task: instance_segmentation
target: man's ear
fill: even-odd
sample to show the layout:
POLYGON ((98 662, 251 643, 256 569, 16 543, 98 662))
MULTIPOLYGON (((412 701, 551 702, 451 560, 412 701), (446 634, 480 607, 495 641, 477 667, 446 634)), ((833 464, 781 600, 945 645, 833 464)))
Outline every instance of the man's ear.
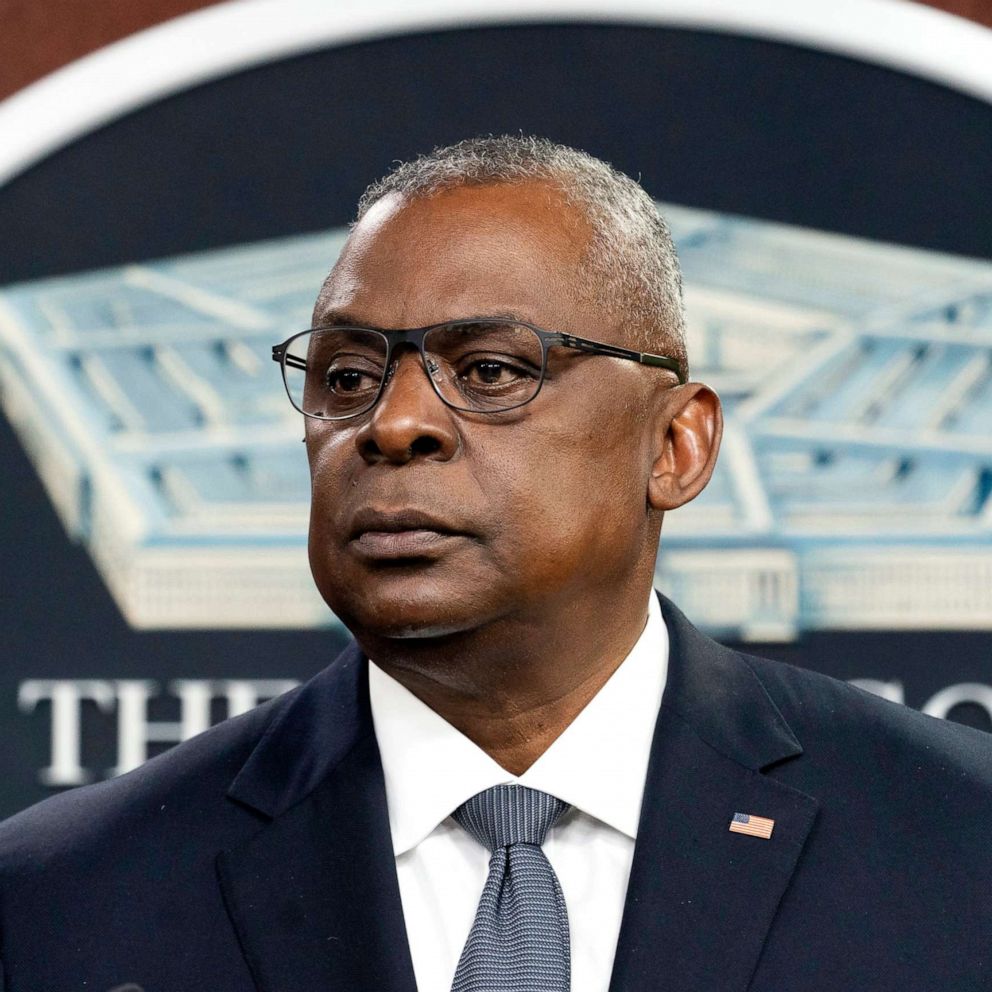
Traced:
POLYGON ((663 511, 677 508, 695 498, 708 483, 716 463, 723 427, 722 406, 714 390, 700 383, 690 383, 667 391, 658 410, 656 445, 648 488, 648 503, 652 508, 663 511))

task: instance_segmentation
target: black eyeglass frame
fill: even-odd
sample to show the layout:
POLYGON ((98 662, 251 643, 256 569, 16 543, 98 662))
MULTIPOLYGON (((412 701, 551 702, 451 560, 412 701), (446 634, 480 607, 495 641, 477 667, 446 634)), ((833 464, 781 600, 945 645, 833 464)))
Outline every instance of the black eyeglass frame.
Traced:
POLYGON ((291 336, 282 343, 272 346, 272 359, 280 365, 284 386, 292 406, 305 416, 324 421, 340 421, 354 418, 370 411, 376 406, 393 373, 393 355, 398 345, 412 344, 418 352, 426 375, 439 399, 449 408, 468 413, 502 413, 519 408, 533 401, 540 392, 545 380, 549 348, 560 346, 587 353, 633 361, 651 367, 663 368, 676 374, 680 386, 688 381, 675 358, 642 352, 600 342, 563 332, 550 331, 527 322, 511 318, 494 317, 445 321, 414 329, 383 329, 349 325, 326 325, 309 328, 291 336), (540 339, 542 347, 540 378, 537 388, 531 396, 522 402, 496 410, 482 410, 455 405, 443 395, 430 372, 423 342, 428 333, 442 327, 501 325, 510 323, 527 327, 540 339), (307 362, 288 353, 293 342, 305 335, 324 330, 370 332, 380 334, 386 341, 384 364, 386 371, 371 402, 358 411, 334 417, 322 416, 301 410, 293 400, 286 374, 286 365, 306 372, 307 362))

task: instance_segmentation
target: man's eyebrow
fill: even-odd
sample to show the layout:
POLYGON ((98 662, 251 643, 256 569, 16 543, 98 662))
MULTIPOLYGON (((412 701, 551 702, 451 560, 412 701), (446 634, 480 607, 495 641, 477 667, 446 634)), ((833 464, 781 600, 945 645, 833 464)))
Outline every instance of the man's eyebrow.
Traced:
MULTIPOLYGON (((516 322, 531 323, 528 317, 520 313, 508 310, 497 310, 465 315, 454 316, 438 323, 470 322, 493 320, 503 320, 516 322)), ((317 327, 347 326, 373 329, 390 330, 390 328, 378 328, 345 312, 335 311, 322 316, 319 322, 313 325, 317 327)))
POLYGON ((362 321, 345 312, 332 311, 323 315, 313 326, 318 327, 341 326, 368 327, 369 325, 362 321))
POLYGON ((503 320, 516 322, 531 323, 528 317, 513 311, 505 310, 507 311, 493 311, 453 318, 453 320, 469 322, 475 321, 494 320, 503 320))

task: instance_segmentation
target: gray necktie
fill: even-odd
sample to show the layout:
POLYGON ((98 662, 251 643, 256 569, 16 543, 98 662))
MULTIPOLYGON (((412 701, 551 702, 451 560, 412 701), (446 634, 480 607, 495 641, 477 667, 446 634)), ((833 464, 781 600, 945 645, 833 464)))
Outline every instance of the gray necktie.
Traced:
POLYGON ((451 814, 457 822, 491 852, 488 875, 476 915, 455 973, 451 992, 568 992, 570 985, 569 927, 565 903, 557 877, 541 846, 550 827, 571 807, 549 794, 518 785, 498 785, 475 795, 451 814))

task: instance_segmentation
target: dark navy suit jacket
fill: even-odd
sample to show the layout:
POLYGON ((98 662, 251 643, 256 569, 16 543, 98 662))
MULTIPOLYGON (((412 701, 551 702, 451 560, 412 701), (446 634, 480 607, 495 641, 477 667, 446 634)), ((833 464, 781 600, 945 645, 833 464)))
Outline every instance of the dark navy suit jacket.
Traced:
MULTIPOLYGON (((671 641, 669 674, 654 738, 611 988, 612 992, 762 992, 992 989, 992 736, 932 719, 828 678, 725 649, 696 631, 670 603, 662 601, 671 641), (769 840, 728 831, 735 811, 775 819, 769 840)), ((119 779, 68 792, 27 810, 0 826, 0 934, 7 992, 104 992, 133 982, 148 992, 415 992, 390 837, 382 772, 371 720, 365 660, 354 645, 307 684, 241 717, 227 721, 119 779)))

